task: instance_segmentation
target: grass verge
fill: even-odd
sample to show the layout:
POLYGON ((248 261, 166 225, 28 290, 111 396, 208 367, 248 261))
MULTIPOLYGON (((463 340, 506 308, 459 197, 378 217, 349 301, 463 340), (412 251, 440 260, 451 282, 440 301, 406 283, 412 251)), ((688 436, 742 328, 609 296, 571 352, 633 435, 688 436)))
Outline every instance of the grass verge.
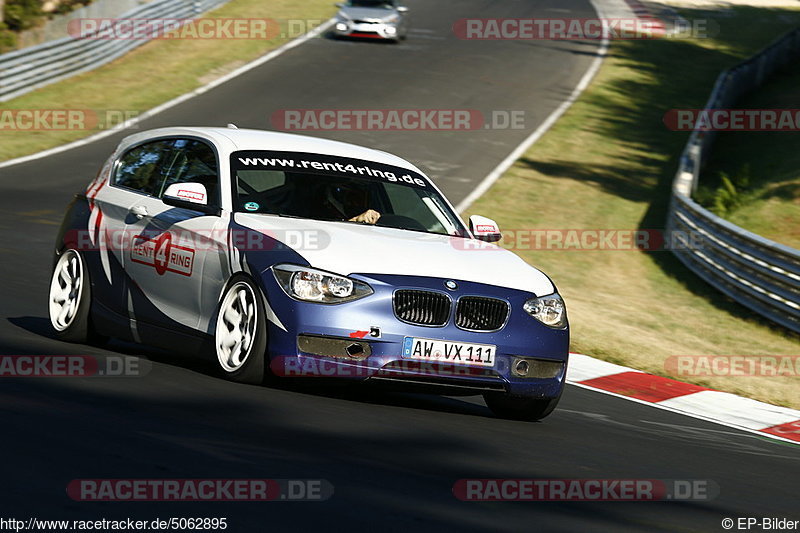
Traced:
MULTIPOLYGON (((685 9, 680 13, 688 19, 715 18, 720 24, 720 33, 712 39, 616 41, 593 83, 558 123, 464 214, 490 214, 507 230, 576 229, 659 229, 664 227, 671 185, 679 156, 689 134, 669 131, 661 121, 667 109, 703 107, 719 72, 754 53, 778 35, 800 24, 800 10, 738 7, 722 12, 685 9)), ((514 251, 551 275, 568 303, 573 337, 572 350, 668 377, 664 362, 673 355, 799 355, 799 337, 770 324, 710 287, 682 266, 670 252, 522 249, 514 251)), ((697 377, 678 378, 776 404, 800 408, 799 377, 697 377)))
MULTIPOLYGON (((0 104, 0 110, 71 109, 86 109, 98 111, 115 110, 127 112, 142 112, 195 89, 233 70, 290 40, 293 36, 279 36, 269 40, 250 39, 172 40, 167 39, 152 41, 99 69, 62 81, 0 104)), ((302 20, 316 25, 330 18, 335 10, 330 0, 309 0, 299 3, 288 0, 235 0, 205 15, 204 18, 269 18, 277 21, 302 20)), ((26 155, 67 143, 94 134, 97 130, 30 131, 0 129, 0 160, 6 160, 26 155)), ((287 30, 287 24, 281 24, 281 30, 287 30)), ((281 31, 286 35, 292 31, 281 31)))

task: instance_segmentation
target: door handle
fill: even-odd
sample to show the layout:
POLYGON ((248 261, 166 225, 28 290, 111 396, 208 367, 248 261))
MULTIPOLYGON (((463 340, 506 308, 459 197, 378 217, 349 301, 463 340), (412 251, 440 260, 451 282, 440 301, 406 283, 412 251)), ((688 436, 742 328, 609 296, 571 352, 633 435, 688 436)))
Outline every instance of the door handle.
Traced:
POLYGON ((138 219, 140 220, 147 216, 148 214, 146 207, 141 205, 137 205, 130 209, 130 213, 134 215, 138 219))

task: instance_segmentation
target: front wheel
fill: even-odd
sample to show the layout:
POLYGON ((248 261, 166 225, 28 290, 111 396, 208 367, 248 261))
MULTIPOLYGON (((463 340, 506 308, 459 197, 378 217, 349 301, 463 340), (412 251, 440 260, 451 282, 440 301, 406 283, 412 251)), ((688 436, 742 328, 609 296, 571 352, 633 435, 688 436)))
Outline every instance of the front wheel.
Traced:
POLYGON ((560 397, 543 399, 513 396, 506 394, 484 394, 484 399, 488 408, 498 417, 512 420, 531 421, 535 421, 543 419, 553 412, 559 402, 560 397))
POLYGON ((267 343, 267 330, 264 308, 258 289, 252 281, 245 276, 236 276, 231 281, 222 298, 218 311, 214 338, 214 342, 219 369, 225 378, 242 383, 259 384, 263 381, 265 368, 265 354, 267 343))

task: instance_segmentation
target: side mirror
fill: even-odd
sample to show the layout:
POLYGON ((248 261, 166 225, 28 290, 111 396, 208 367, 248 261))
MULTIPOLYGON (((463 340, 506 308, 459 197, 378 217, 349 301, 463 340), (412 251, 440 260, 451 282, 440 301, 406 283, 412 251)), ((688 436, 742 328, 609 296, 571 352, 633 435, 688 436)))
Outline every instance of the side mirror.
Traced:
POLYGON ((502 237, 499 227, 495 221, 486 217, 475 215, 469 217, 469 224, 470 230, 475 238, 481 240, 488 242, 498 242, 502 237))
POLYGON ((340 8, 340 9, 345 7, 345 4, 341 2, 339 2, 334 4, 335 7, 340 8))
POLYGON ((208 205, 208 196, 204 184, 187 182, 169 185, 161 198, 165 204, 175 207, 199 211, 208 214, 219 214, 219 208, 208 205))
POLYGON ((409 9, 407 6, 397 6, 396 9, 397 12, 401 14, 405 14, 406 13, 410 10, 409 9))

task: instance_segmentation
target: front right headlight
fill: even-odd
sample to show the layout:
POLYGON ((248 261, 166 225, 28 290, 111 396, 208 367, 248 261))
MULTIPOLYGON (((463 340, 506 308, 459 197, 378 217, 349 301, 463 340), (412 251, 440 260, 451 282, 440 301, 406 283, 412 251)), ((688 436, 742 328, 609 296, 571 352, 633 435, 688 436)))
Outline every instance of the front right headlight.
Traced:
POLYGON ((564 328, 567 323, 566 309, 562 298, 556 293, 546 296, 532 298, 526 301, 523 307, 527 313, 542 323, 552 328, 564 328))
POLYGON ((299 300, 318 303, 329 304, 342 303, 362 298, 374 293, 369 285, 361 281, 313 268, 290 264, 274 265, 272 269, 277 281, 288 295, 299 300))

